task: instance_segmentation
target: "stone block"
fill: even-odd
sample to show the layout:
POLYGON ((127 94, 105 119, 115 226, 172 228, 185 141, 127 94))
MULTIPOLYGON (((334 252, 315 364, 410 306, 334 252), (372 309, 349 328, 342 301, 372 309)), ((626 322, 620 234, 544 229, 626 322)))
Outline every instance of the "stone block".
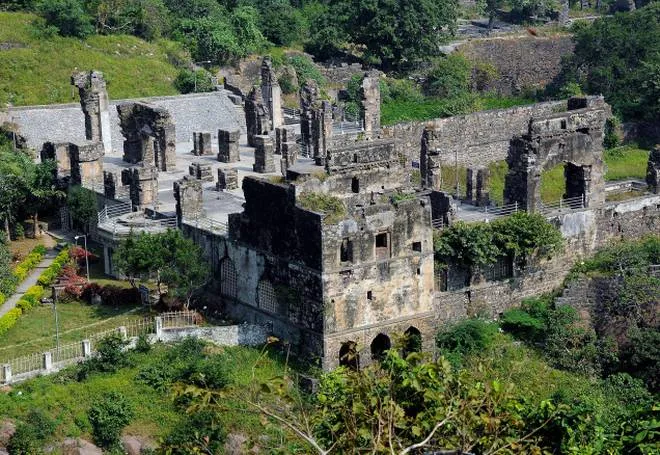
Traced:
POLYGON ((211 133, 205 132, 193 132, 193 147, 194 147, 192 152, 194 156, 212 155, 212 138, 211 133))
POLYGON ((240 161, 239 141, 240 139, 240 130, 234 130, 230 131, 226 130, 218 130, 218 154, 217 158, 219 162, 231 163, 240 161))
POLYGON ((189 175, 193 178, 200 180, 213 182, 214 178, 212 172, 212 168, 210 164, 205 163, 201 162, 195 162, 189 165, 189 175))
POLYGON ((267 135, 254 136, 255 150, 254 154, 255 160, 252 171, 260 173, 271 173, 275 172, 274 153, 274 149, 272 141, 267 135))
POLYGON ((227 169, 218 169, 218 181, 216 187, 218 191, 225 191, 234 190, 238 188, 238 173, 237 169, 233 168, 229 168, 227 169))

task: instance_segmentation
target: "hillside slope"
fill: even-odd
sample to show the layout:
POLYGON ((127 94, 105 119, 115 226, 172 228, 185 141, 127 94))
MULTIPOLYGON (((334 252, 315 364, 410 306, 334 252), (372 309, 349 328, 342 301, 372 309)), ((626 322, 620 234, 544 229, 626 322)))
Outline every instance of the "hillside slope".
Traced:
POLYGON ((16 106, 23 105, 46 104, 72 102, 72 92, 69 82, 73 70, 100 70, 105 74, 111 99, 178 94, 173 82, 179 70, 170 62, 184 62, 188 59, 176 43, 164 40, 152 43, 131 36, 121 35, 104 36, 94 35, 85 40, 56 36, 41 36, 37 28, 31 24, 38 17, 33 14, 0 12, 0 108, 4 108, 7 102, 16 106))

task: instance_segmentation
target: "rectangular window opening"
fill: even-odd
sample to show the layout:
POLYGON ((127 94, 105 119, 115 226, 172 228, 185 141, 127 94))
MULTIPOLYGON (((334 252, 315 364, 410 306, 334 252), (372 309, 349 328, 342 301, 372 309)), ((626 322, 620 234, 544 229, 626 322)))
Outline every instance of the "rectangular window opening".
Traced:
POLYGON ((340 252, 340 262, 353 262, 353 243, 349 238, 344 238, 341 243, 340 252))
POLYGON ((373 300, 373 295, 372 291, 367 291, 367 299, 369 300, 373 300))
POLYGON ((413 251, 417 252, 421 252, 422 250, 422 243, 418 241, 417 242, 413 242, 412 247, 413 251))

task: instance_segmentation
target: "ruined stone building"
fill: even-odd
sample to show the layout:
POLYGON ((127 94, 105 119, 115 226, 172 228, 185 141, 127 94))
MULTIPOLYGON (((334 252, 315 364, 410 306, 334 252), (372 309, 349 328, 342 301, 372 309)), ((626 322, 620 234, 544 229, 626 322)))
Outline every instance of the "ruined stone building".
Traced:
MULTIPOLYGON (((313 82, 305 83, 300 94, 301 107, 299 123, 283 123, 277 80, 267 59, 262 63, 262 84, 241 97, 223 91, 200 97, 160 100, 129 100, 110 102, 111 148, 108 152, 102 119, 97 114, 105 94, 87 95, 89 87, 102 91, 101 74, 73 77, 83 98, 99 105, 83 107, 81 125, 90 125, 89 134, 58 136, 39 146, 44 158, 57 158, 60 179, 97 191, 100 215, 92 236, 104 246, 105 272, 113 275, 112 250, 132 231, 160 232, 177 227, 199 244, 212 265, 218 298, 213 304, 233 319, 264 324, 275 335, 290 342, 303 357, 326 368, 362 365, 380 357, 404 333, 409 349, 433 350, 435 332, 442 323, 477 313, 495 316, 524 298, 560 286, 571 264, 611 239, 660 232, 659 157, 654 151, 649 161, 648 184, 654 194, 645 189, 631 200, 608 202, 605 195, 617 188, 604 182, 602 136, 610 110, 601 97, 588 97, 385 127, 380 126, 379 75, 364 73, 359 124, 346 128, 330 100, 323 99, 313 82), (458 267, 435 267, 432 233, 457 221, 488 221, 520 210, 542 213, 561 230, 567 245, 564 253, 521 270, 506 259, 473 275, 458 267), (563 162, 567 192, 557 206, 542 203, 539 194, 540 172, 563 162), (488 164, 502 159, 508 164, 503 207, 492 203, 488 164), (466 193, 446 191, 443 171, 460 166, 468 169, 466 193)), ((47 114, 38 109, 22 111, 22 124, 29 141, 40 140, 31 122, 47 114)))

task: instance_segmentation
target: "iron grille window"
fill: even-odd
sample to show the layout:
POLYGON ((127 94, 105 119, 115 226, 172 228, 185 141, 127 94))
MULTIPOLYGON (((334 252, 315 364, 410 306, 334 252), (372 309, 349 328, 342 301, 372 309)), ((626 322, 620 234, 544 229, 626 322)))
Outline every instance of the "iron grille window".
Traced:
POLYGON ((237 274, 236 269, 232 260, 227 257, 220 262, 220 287, 221 295, 228 297, 235 298, 237 297, 237 274))
POLYGON ((278 304, 277 299, 274 288, 270 281, 262 279, 258 282, 257 294, 258 304, 259 308, 272 313, 278 313, 278 304))

